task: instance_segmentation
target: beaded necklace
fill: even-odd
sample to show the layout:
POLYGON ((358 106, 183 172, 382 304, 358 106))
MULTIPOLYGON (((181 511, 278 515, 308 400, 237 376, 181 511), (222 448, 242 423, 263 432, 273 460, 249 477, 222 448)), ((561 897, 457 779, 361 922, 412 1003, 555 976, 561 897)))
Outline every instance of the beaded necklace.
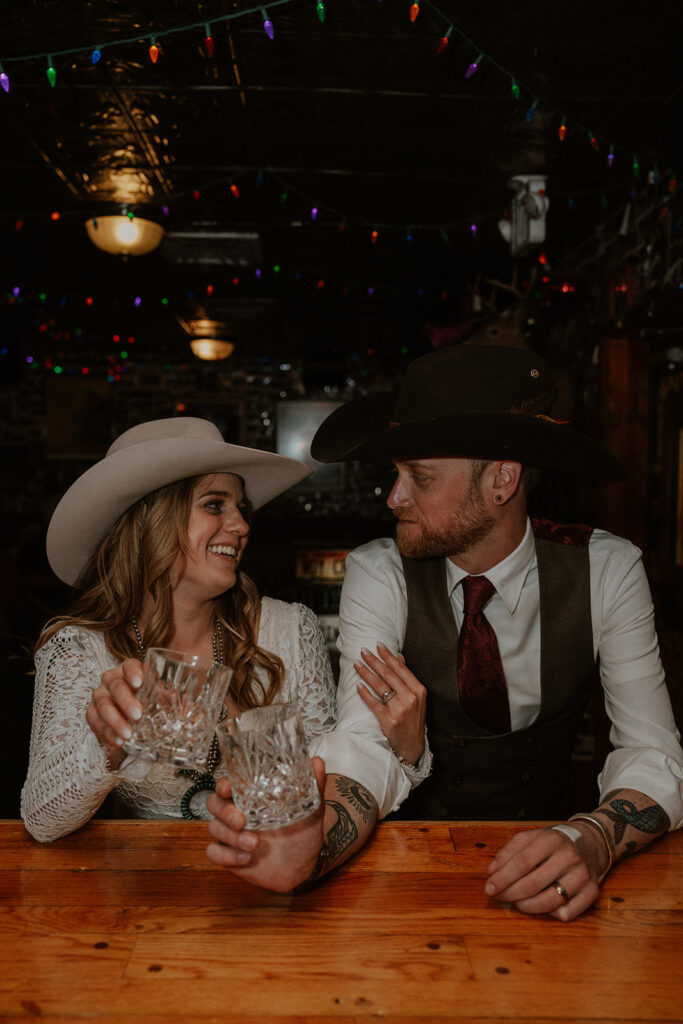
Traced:
MULTIPOLYGON (((177 768, 174 774, 178 777, 185 777, 191 779, 193 783, 187 790, 181 799, 180 806, 183 817, 188 820, 200 820, 198 815, 191 810, 191 801, 198 792, 205 791, 214 791, 216 782, 214 773, 221 759, 220 751, 216 734, 214 732, 209 749, 205 768, 202 772, 194 769, 177 768)), ((213 655, 213 661, 224 665, 224 645, 223 628, 217 617, 211 640, 213 655)), ((140 660, 144 660, 146 651, 136 620, 132 619, 132 625, 135 636, 140 660)), ((223 706, 220 717, 221 721, 227 716, 227 709, 223 706)))

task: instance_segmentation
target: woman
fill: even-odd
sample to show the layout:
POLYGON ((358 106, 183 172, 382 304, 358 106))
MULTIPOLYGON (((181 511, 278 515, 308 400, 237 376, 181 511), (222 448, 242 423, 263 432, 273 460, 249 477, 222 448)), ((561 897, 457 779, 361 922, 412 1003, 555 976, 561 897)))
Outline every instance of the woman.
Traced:
MULTIPOLYGON (((134 816, 148 818, 195 817, 210 819, 204 805, 214 779, 167 765, 136 762, 123 766, 123 747, 143 709, 136 698, 146 647, 159 646, 188 652, 228 664, 233 671, 227 707, 228 713, 271 702, 297 701, 309 740, 333 727, 336 714, 333 679, 322 633, 314 613, 304 606, 259 597, 256 587, 239 568, 250 531, 251 512, 304 478, 311 471, 303 463, 267 452, 224 443, 220 432, 208 421, 189 417, 151 421, 129 429, 114 442, 104 458, 78 478, 59 503, 48 528, 47 555, 57 576, 78 590, 70 613, 49 621, 37 642, 34 708, 28 776, 22 792, 22 817, 29 832, 39 841, 50 841, 77 829, 89 820, 112 789, 134 816)), ((207 771, 217 778, 223 774, 214 743, 207 771)))

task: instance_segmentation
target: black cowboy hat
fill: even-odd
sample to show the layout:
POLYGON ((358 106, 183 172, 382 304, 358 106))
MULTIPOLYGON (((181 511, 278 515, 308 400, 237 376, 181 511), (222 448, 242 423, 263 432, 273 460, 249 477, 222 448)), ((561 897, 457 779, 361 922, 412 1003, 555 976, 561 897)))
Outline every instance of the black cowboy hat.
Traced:
POLYGON ((588 436, 550 418, 549 412, 558 391, 546 361, 533 352, 502 346, 459 345, 433 352, 410 363, 399 391, 372 394, 339 407, 319 426, 311 445, 311 457, 322 463, 367 459, 449 457, 455 456, 494 460, 507 459, 598 479, 617 480, 625 478, 624 466, 611 452, 588 436))

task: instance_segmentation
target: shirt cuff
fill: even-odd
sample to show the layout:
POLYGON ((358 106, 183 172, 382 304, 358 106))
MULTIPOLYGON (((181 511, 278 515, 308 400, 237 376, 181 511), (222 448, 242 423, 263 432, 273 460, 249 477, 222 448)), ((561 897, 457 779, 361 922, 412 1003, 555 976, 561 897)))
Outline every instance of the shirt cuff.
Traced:
POLYGON ((420 783, 431 775, 433 763, 433 755, 429 746, 426 726, 425 728, 424 741, 424 746, 422 754, 415 764, 410 764, 403 758, 392 750, 392 752, 398 761, 405 776, 409 781, 411 790, 417 787, 420 783))
POLYGON ((683 826, 683 766, 679 759, 652 749, 630 750, 623 748, 611 752, 606 759, 604 768, 598 778, 598 783, 601 802, 607 793, 622 789, 631 789, 644 794, 657 803, 666 813, 670 822, 670 832, 683 826))
POLYGON ((309 745, 310 754, 324 758, 327 774, 336 774, 350 778, 364 786, 374 798, 378 807, 378 817, 382 818, 399 807, 409 794, 411 785, 399 763, 382 736, 382 741, 366 736, 359 737, 340 730, 334 730, 313 739, 309 745))

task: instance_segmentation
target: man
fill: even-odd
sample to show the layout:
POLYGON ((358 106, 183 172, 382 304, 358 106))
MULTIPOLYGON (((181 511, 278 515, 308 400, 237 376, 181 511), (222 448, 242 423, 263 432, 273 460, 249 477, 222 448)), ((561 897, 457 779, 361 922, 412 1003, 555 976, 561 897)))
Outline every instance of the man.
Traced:
POLYGON ((651 599, 639 552, 627 541, 587 527, 563 527, 527 518, 527 492, 541 466, 603 479, 620 479, 624 468, 605 448, 547 416, 555 393, 547 367, 536 354, 503 347, 458 346, 422 357, 410 365, 398 396, 373 395, 337 409, 319 428, 311 452, 320 461, 391 458, 398 476, 387 502, 397 518, 396 540, 375 540, 349 555, 340 608, 339 725, 314 748, 326 761, 313 760, 325 796, 326 812, 287 830, 256 836, 241 831, 243 819, 227 799, 227 786, 211 799, 213 843, 209 858, 268 888, 292 888, 344 861, 364 843, 376 819, 400 807, 411 818, 561 819, 564 815, 571 750, 598 665, 614 744, 599 778, 601 801, 596 809, 548 829, 521 831, 493 858, 484 891, 525 911, 571 920, 595 902, 601 880, 613 864, 683 822, 683 757, 658 654, 651 599), (425 714, 434 761, 424 739, 425 714))

